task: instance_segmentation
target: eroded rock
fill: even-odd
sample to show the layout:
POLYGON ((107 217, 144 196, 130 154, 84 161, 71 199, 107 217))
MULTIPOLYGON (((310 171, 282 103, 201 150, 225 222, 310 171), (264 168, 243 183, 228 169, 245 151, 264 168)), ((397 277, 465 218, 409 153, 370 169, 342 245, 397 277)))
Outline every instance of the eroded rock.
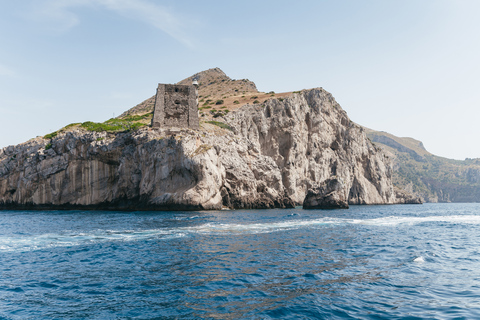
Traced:
POLYGON ((305 198, 303 202, 303 209, 349 209, 348 200, 346 196, 343 182, 340 179, 334 178, 325 180, 321 185, 313 189, 309 189, 305 198))
POLYGON ((342 184, 335 184, 335 192, 324 200, 338 206, 345 204, 368 204, 405 203, 405 195, 395 193, 391 177, 392 171, 389 159, 367 139, 362 128, 352 122, 331 95, 320 88, 295 93, 284 99, 271 99, 260 105, 247 105, 221 119, 231 127, 232 131, 204 123, 199 130, 179 129, 172 133, 145 128, 132 132, 112 134, 76 130, 62 133, 50 140, 38 138, 16 146, 0 149, 0 208, 76 208, 142 210, 217 210, 223 207, 236 208, 289 208, 303 203, 309 190, 316 192, 316 188, 336 179, 342 184))

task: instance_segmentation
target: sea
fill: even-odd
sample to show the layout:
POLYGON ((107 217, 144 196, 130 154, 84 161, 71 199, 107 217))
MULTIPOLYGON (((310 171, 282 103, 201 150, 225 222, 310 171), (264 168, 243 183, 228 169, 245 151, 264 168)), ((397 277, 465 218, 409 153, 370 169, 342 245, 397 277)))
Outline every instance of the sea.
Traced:
POLYGON ((352 206, 349 210, 322 210, 282 209, 181 212, 44 211, 0 211, 0 319, 480 319, 480 204, 424 204, 407 205, 352 206))

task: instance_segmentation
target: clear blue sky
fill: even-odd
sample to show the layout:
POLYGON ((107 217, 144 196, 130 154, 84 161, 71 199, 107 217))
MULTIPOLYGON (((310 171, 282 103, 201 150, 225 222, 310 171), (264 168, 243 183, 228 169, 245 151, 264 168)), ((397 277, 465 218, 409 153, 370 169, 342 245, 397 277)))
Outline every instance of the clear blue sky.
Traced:
POLYGON ((228 1, 81 0, 0 0, 0 147, 18 143, 56 130, 70 123, 88 121, 103 121, 126 110, 154 94, 157 83, 173 83, 205 69, 219 67, 234 79, 247 78, 255 82, 260 91, 291 91, 305 88, 322 87, 331 92, 354 121, 367 127, 421 140, 429 151, 441 156, 459 159, 480 157, 480 124, 480 0, 394 0, 228 1))

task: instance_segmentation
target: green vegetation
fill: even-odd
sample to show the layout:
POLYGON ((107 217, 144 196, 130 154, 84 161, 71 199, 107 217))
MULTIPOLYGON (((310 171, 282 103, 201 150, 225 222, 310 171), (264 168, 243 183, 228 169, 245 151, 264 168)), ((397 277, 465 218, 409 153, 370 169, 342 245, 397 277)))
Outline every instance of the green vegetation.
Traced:
POLYGON ((477 202, 480 197, 480 162, 451 160, 433 155, 424 149, 423 145, 420 141, 410 138, 400 138, 384 132, 377 132, 372 130, 366 129, 368 137, 378 146, 385 150, 392 157, 394 164, 393 179, 394 185, 423 197, 425 201, 454 202, 477 202))
POLYGON ((223 109, 225 110, 219 110, 214 109, 210 110, 210 112, 213 116, 214 118, 221 117, 222 117, 229 113, 229 110, 223 109))
POLYGON ((97 141, 101 141, 105 139, 104 137, 100 137, 95 140, 97 141))
POLYGON ((81 125, 81 123, 74 123, 70 124, 64 127, 64 129, 68 129, 72 127, 81 125))
POLYGON ((49 140, 47 139, 52 139, 56 137, 59 133, 63 132, 72 127, 80 125, 82 123, 73 123, 66 126, 61 129, 54 132, 48 134, 43 137, 43 138, 49 140))
POLYGON ((257 96, 253 96, 249 99, 257 99, 259 97, 257 96))
POLYGON ((89 131, 104 132, 115 132, 130 131, 134 131, 148 124, 140 122, 152 117, 153 113, 151 112, 141 115, 133 115, 127 116, 122 119, 114 118, 108 120, 102 123, 98 123, 87 121, 79 125, 89 131))
POLYGON ((52 148, 52 145, 53 144, 49 143, 45 146, 45 150, 48 150, 52 148))
POLYGON ((239 104, 240 102, 237 100, 236 99, 233 103, 235 104, 239 104))
POLYGON ((197 155, 202 154, 206 152, 212 148, 212 146, 205 144, 203 144, 199 146, 191 155, 193 157, 197 155))
POLYGON ((259 104, 261 102, 257 100, 256 100, 252 102, 255 104, 259 104))
POLYGON ((233 131, 233 128, 229 126, 229 125, 222 122, 216 121, 208 121, 205 123, 209 123, 220 127, 226 129, 233 131))
POLYGON ((146 113, 148 114, 138 115, 127 116, 120 120, 122 120, 131 122, 135 121, 138 121, 149 118, 149 117, 153 115, 153 113, 146 113))
POLYGON ((147 125, 142 123, 129 121, 128 120, 112 118, 102 123, 97 123, 88 121, 81 124, 81 127, 89 131, 104 132, 111 132, 132 131, 136 130, 142 127, 147 125))
POLYGON ((49 140, 47 139, 52 139, 56 137, 58 135, 58 131, 57 131, 50 133, 44 136, 43 138, 49 140))
POLYGON ((218 105, 224 104, 224 100, 220 99, 222 100, 217 100, 215 104, 218 105))
POLYGON ((43 137, 45 139, 52 139, 56 137, 60 133, 64 132, 73 127, 78 126, 83 128, 89 131, 104 132, 112 132, 133 131, 138 129, 141 127, 146 126, 145 120, 151 118, 153 114, 152 112, 141 115, 130 115, 125 117, 121 119, 115 118, 110 119, 102 123, 96 123, 90 121, 82 123, 73 123, 66 126, 61 129, 54 132, 48 134, 43 137))

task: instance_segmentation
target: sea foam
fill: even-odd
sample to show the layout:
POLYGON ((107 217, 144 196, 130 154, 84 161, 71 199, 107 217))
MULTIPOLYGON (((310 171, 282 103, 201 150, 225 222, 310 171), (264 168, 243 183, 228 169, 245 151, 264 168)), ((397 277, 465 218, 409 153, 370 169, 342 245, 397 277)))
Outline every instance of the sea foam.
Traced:
POLYGON ((420 217, 392 216, 369 219, 350 219, 326 217, 317 219, 300 219, 269 223, 247 223, 243 224, 227 223, 207 223, 194 226, 143 230, 97 230, 89 232, 68 232, 59 234, 49 233, 36 235, 0 236, 0 251, 23 251, 38 250, 53 247, 60 247, 85 245, 103 242, 128 241, 139 241, 153 239, 160 239, 169 240, 195 234, 211 235, 252 234, 278 232, 306 228, 315 228, 342 225, 360 225, 384 227, 406 224, 412 225, 424 223, 437 222, 460 224, 480 224, 480 216, 470 215, 454 215, 450 216, 434 216, 420 217))

